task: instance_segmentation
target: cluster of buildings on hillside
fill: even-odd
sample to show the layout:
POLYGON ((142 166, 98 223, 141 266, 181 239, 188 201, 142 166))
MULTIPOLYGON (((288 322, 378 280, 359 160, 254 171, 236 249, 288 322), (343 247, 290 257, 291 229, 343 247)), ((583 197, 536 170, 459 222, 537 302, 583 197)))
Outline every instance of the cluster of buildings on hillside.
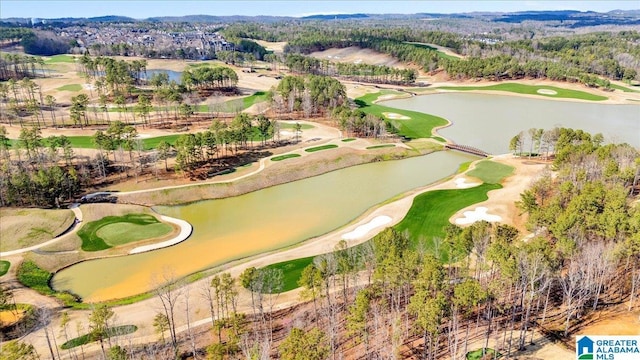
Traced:
POLYGON ((148 27, 138 25, 134 26, 119 25, 96 25, 70 26, 53 30, 56 35, 76 41, 80 52, 87 50, 94 55, 133 55, 151 57, 212 58, 216 52, 234 50, 234 44, 227 41, 213 26, 193 27, 189 29, 172 29, 148 27))

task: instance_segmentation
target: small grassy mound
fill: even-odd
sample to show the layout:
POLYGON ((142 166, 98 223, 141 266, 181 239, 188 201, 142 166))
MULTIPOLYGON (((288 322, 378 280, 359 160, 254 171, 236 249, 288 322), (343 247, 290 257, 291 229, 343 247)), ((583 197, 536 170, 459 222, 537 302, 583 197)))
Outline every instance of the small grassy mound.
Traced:
POLYGON ((47 271, 40 268, 35 262, 27 260, 25 261, 18 267, 17 274, 18 281, 25 286, 35 290, 40 293, 46 295, 53 295, 55 292, 50 288, 49 284, 52 274, 47 271))
POLYGON ((82 85, 78 84, 68 84, 57 88, 56 90, 61 91, 67 91, 76 92, 82 90, 82 85))
POLYGON ((0 260, 0 276, 1 276, 5 275, 8 271, 10 267, 10 262, 5 260, 0 260))
MULTIPOLYGON (((120 336, 130 334, 138 330, 137 326, 133 325, 123 325, 109 328, 108 327, 106 331, 107 333, 106 337, 110 338, 111 337, 120 336)), ((84 334, 84 335, 77 337, 66 342, 61 345, 61 349, 66 350, 79 346, 87 344, 97 340, 92 340, 91 334, 84 334)))
POLYGON ((349 142, 354 141, 357 139, 355 138, 346 138, 348 139, 343 139, 340 141, 345 142, 349 142))
POLYGON ((489 355, 491 359, 497 358, 501 358, 502 354, 493 349, 489 348, 481 348, 476 350, 468 352, 466 355, 466 359, 469 360, 482 360, 483 358, 483 351, 485 356, 489 355))
POLYGON ((334 144, 329 144, 327 145, 326 145, 315 147, 305 149, 306 152, 315 152, 330 149, 336 148, 339 146, 334 144))
POLYGON ((496 184, 500 183, 502 179, 512 174, 514 170, 513 167, 488 160, 484 160, 477 163, 474 169, 468 172, 467 175, 478 178, 485 183, 496 184))
POLYGON ((367 147, 365 148, 369 150, 371 149, 388 148, 397 146, 394 144, 383 144, 381 145, 376 145, 367 147))
POLYGON ((276 156, 271 158, 271 161, 281 161, 286 159, 299 157, 302 155, 298 154, 286 154, 284 155, 276 156))
POLYGON ((550 97, 557 98, 567 98, 594 101, 600 101, 607 100, 607 97, 593 94, 582 91, 566 89, 552 86, 535 86, 516 83, 503 83, 499 84, 486 86, 450 86, 438 87, 438 89, 449 90, 467 91, 468 90, 490 90, 511 92, 515 93, 550 97), (545 94, 538 91, 542 89, 546 89, 555 91, 555 94, 545 94))
POLYGON ((624 92, 640 92, 640 90, 638 90, 615 84, 610 84, 610 87, 613 89, 620 90, 624 92))
POLYGON ((154 216, 147 214, 127 214, 122 216, 108 216, 96 221, 90 222, 85 225, 78 231, 78 235, 82 240, 82 250, 87 251, 95 251, 104 250, 116 246, 139 240, 158 237, 166 234, 173 230, 171 226, 159 222, 154 216), (123 232, 121 228, 126 228, 127 230, 123 232))

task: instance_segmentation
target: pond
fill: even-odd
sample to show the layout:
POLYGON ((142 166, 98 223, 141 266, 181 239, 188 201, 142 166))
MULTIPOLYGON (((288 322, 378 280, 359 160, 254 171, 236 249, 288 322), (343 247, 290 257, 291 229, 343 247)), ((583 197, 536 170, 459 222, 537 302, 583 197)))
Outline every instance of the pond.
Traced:
POLYGON ((179 84, 181 83, 182 73, 182 72, 164 69, 147 69, 146 72, 146 76, 143 72, 141 79, 146 80, 151 78, 154 74, 159 73, 167 73, 169 78, 169 81, 174 81, 179 84))
POLYGON ((456 152, 448 151, 403 160, 371 163, 339 170, 318 176, 268 188, 232 198, 205 201, 179 206, 156 208, 160 213, 186 220, 195 227, 192 236, 186 241, 175 246, 151 252, 123 257, 90 260, 70 267, 57 273, 52 280, 53 287, 58 290, 69 290, 79 295, 86 301, 97 301, 134 295, 151 289, 151 276, 161 274, 164 268, 169 268, 179 277, 236 259, 297 243, 310 238, 324 234, 347 224, 373 206, 404 192, 429 184, 454 173, 460 164, 477 158, 456 152))
POLYGON ((536 99, 503 95, 464 93, 441 93, 439 94, 425 95, 402 99, 385 101, 382 105, 403 109, 427 113, 442 117, 452 122, 452 126, 439 130, 439 134, 457 143, 478 148, 493 154, 508 153, 510 139, 521 131, 536 128, 550 129, 557 126, 584 130, 593 134, 602 132, 606 142, 627 143, 640 148, 640 105, 619 105, 583 102, 536 99))

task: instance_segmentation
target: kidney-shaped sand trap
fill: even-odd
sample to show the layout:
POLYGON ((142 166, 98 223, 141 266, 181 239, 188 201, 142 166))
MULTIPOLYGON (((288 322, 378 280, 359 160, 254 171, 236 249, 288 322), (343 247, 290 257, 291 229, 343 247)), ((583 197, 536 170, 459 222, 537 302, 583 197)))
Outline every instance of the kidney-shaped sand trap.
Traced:
POLYGON ((538 88, 537 93, 545 95, 557 95, 557 92, 555 90, 547 89, 539 89, 538 88))
POLYGON ((458 225, 466 225, 471 224, 475 222, 484 220, 490 222, 496 222, 502 220, 501 216, 489 214, 487 212, 489 208, 483 207, 478 207, 473 211, 466 211, 463 213, 464 217, 456 219, 455 222, 458 225))
POLYGON ((383 112, 382 114, 386 117, 390 119, 401 120, 407 120, 411 119, 410 117, 396 113, 388 112, 383 112))
POLYGON ((358 226, 355 230, 349 232, 342 235, 342 239, 347 240, 352 240, 360 238, 364 236, 371 230, 377 227, 388 224, 392 219, 388 216, 377 216, 366 224, 358 226))
POLYGON ((454 181, 457 187, 458 188, 462 189, 463 188, 467 188, 474 187, 480 185, 480 183, 476 182, 466 182, 467 180, 466 178, 462 177, 455 179, 455 181, 454 181))

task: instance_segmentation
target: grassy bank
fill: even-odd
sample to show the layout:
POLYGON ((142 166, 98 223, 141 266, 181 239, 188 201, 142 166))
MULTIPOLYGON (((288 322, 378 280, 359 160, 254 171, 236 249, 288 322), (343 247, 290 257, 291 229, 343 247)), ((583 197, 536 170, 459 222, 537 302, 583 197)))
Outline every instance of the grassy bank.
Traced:
POLYGON ((50 210, 48 209, 2 209, 2 226, 0 226, 0 251, 7 251, 14 250, 39 244, 52 239, 64 232, 72 226, 75 219, 75 215, 71 210, 65 209, 50 210))
POLYGON ((4 260, 0 260, 0 277, 6 274, 8 271, 11 265, 9 261, 4 260))
POLYGON ((592 101, 601 101, 609 99, 603 96, 593 94, 582 91, 561 88, 553 86, 536 86, 517 83, 501 83, 499 84, 484 86, 445 86, 439 87, 436 89, 461 91, 480 90, 503 91, 521 94, 534 95, 553 98, 559 98, 576 99, 592 101), (556 94, 540 92, 539 91, 550 90, 556 94))

